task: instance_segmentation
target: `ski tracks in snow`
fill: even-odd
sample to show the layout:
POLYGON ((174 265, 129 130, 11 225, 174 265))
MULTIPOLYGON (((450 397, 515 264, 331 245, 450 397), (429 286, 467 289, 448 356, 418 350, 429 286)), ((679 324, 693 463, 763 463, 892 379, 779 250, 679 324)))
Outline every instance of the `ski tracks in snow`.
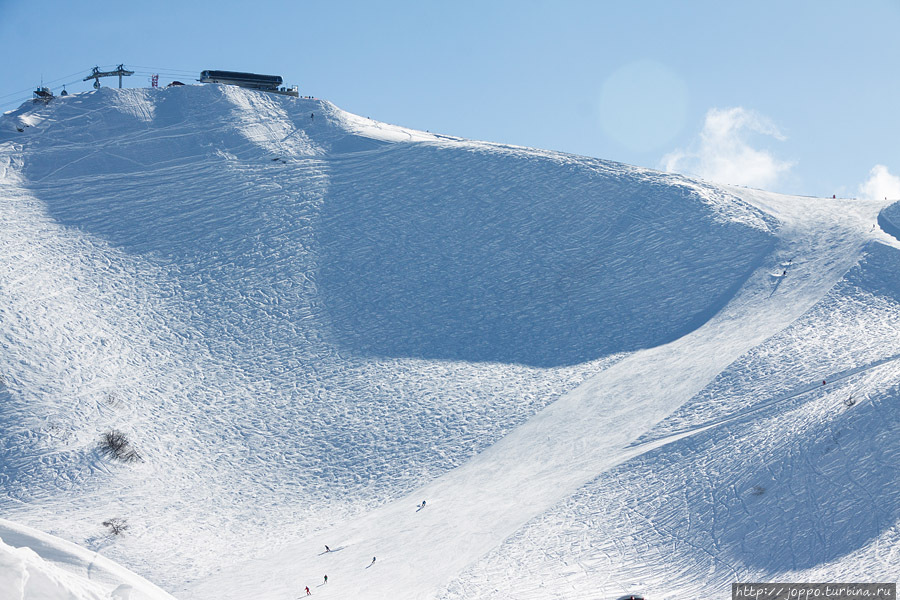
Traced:
MULTIPOLYGON (((212 578, 190 588, 191 595, 198 598, 219 597, 227 591, 236 598, 262 589, 278 597, 278 587, 267 586, 277 572, 285 572, 305 582, 324 570, 343 574, 329 582, 329 588, 344 597, 397 598, 444 597, 440 590, 524 525, 598 476, 648 449, 631 446, 640 436, 696 394, 732 361, 784 328, 815 304, 858 259, 868 238, 865 223, 845 223, 836 207, 817 200, 784 198, 784 204, 804 205, 788 208, 780 234, 781 240, 776 256, 798 256, 799 260, 777 296, 771 297, 770 265, 759 268, 724 309, 699 329, 671 343, 632 354, 552 404, 474 459, 404 498, 282 549, 278 554, 212 578), (336 562, 334 557, 316 557, 312 550, 337 540, 348 548, 336 562), (384 559, 364 577, 352 574, 373 552, 384 559), (430 510, 414 516, 408 509, 422 497, 428 498, 430 510)), ((465 590, 454 585, 446 591, 447 597, 470 597, 450 590, 465 590)), ((475 597, 491 597, 481 588, 475 597)))

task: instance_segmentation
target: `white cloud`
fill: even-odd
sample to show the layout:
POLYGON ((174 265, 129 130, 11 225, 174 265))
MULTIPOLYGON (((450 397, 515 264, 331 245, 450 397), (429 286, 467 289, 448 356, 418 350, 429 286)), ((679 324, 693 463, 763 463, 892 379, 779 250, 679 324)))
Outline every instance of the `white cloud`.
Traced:
POLYGON ((864 183, 859 186, 859 195, 864 198, 871 199, 881 199, 883 198, 896 199, 900 198, 900 177, 890 174, 886 166, 882 165, 877 165, 871 169, 868 179, 864 183))
POLYGON ((762 188, 771 186, 792 167, 792 163, 778 160, 767 151, 752 148, 747 140, 750 135, 758 134, 782 141, 786 139, 771 120, 757 112, 739 107, 725 109, 710 109, 706 116, 704 126, 697 140, 687 149, 677 149, 662 158, 662 168, 668 172, 678 172, 698 176, 711 181, 762 188))

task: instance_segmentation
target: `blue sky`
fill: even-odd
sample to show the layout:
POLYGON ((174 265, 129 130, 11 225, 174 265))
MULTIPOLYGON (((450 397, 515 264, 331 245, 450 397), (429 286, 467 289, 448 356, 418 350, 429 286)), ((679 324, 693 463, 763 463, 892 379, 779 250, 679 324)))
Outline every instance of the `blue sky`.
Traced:
POLYGON ((44 78, 57 93, 64 82, 71 93, 92 89, 80 80, 94 66, 109 67, 122 62, 139 73, 126 81, 127 87, 148 86, 150 72, 158 72, 163 85, 176 78, 189 83, 204 69, 242 70, 281 75, 303 93, 327 99, 346 110, 386 122, 471 138, 564 151, 788 193, 820 196, 900 193, 900 35, 900 0, 715 2, 711 1, 458 1, 201 2, 159 0, 151 3, 0 0, 0 110, 13 110, 44 78))

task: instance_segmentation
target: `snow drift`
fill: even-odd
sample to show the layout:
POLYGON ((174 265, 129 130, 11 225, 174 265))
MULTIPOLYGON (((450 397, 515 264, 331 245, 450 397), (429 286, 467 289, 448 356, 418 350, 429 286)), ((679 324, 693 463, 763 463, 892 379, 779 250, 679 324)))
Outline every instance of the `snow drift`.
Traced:
POLYGON ((0 520, 0 590, 6 600, 174 600, 171 596, 145 580, 116 565, 98 553, 89 552, 72 544, 23 526, 0 520))

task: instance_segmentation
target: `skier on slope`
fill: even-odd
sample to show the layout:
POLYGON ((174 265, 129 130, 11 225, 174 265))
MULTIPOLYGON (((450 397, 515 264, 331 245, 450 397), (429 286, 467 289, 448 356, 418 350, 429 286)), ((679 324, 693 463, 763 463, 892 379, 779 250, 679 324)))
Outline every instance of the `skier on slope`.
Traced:
POLYGON ((307 596, 311 595, 311 592, 309 587, 307 585, 305 588, 306 594, 307 596))
POLYGON ((330 549, 328 545, 325 545, 325 551, 326 553, 330 552, 330 549))

